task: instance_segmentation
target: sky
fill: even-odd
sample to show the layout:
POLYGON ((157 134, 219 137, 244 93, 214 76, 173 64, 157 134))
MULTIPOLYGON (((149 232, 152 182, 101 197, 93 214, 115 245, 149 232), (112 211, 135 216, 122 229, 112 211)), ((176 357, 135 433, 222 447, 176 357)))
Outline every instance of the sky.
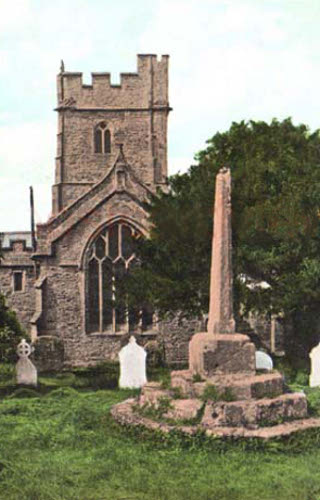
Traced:
POLYGON ((169 116, 168 143, 168 158, 169 174, 186 171, 194 161, 194 154, 206 147, 206 141, 218 131, 227 131, 233 121, 282 119, 291 116, 295 124, 306 123, 312 131, 320 127, 320 37, 319 33, 320 13, 320 0, 116 0, 0 0, 0 231, 30 230, 29 185, 34 187, 36 222, 45 222, 50 215, 56 141, 57 116, 53 110, 56 104, 56 75, 59 71, 60 59, 64 59, 66 71, 83 71, 85 83, 90 83, 90 72, 111 71, 113 84, 119 82, 119 73, 136 71, 136 53, 170 54, 169 99, 173 110, 169 116))

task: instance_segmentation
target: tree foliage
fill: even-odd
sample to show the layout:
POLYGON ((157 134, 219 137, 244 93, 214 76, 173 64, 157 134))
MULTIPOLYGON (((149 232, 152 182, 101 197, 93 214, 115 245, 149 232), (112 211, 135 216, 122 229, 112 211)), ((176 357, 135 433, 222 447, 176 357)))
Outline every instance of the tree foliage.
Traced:
POLYGON ((295 126, 289 118, 281 122, 274 119, 270 124, 259 121, 234 123, 227 132, 215 134, 207 143, 207 148, 196 155, 198 165, 190 167, 187 173, 170 177, 168 193, 159 192, 151 201, 148 207, 152 227, 149 240, 139 243, 139 254, 145 264, 134 274, 133 287, 136 299, 151 301, 159 311, 164 313, 182 311, 186 316, 207 312, 208 300, 212 229, 212 218, 215 176, 222 166, 230 166, 232 173, 232 195, 233 259, 235 278, 235 298, 237 305, 241 302, 243 311, 254 310, 283 315, 298 324, 299 318, 309 322, 314 331, 320 303, 320 131, 310 133, 306 125, 295 126), (249 287, 239 277, 244 277, 254 283, 266 282, 270 288, 249 287))
POLYGON ((15 312, 9 309, 6 305, 4 296, 0 293, 0 362, 11 362, 15 360, 15 355, 17 346, 20 341, 23 337, 26 338, 27 336, 17 319, 15 312))

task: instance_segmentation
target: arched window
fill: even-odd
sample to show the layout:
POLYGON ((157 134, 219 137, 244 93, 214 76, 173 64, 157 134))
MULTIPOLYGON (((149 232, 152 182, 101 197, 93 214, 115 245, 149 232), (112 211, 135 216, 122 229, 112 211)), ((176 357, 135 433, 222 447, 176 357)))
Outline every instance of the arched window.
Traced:
POLYGON ((111 136, 110 131, 107 127, 105 122, 101 122, 95 127, 94 134, 94 149, 95 153, 103 153, 103 154, 112 152, 111 151, 111 136))
POLYGON ((88 333, 98 332, 102 333, 137 332, 145 330, 151 327, 153 320, 153 312, 147 305, 137 309, 127 307, 127 293, 125 287, 125 276, 137 263, 134 251, 134 242, 139 233, 125 222, 118 222, 104 229, 94 240, 88 249, 86 257, 86 328, 88 333))

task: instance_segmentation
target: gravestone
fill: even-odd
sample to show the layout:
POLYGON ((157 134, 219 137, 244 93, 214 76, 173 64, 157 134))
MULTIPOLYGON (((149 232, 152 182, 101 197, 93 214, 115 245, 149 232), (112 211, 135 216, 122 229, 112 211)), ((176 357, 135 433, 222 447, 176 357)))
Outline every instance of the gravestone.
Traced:
POLYGON ((256 365, 256 370, 263 370, 272 371, 273 369, 273 362, 271 357, 266 353, 262 351, 256 351, 255 355, 256 365))
POLYGON ((19 359, 16 365, 16 380, 17 384, 29 385, 36 386, 37 384, 37 370, 33 363, 28 359, 32 351, 32 347, 27 343, 24 338, 20 343, 17 348, 17 352, 19 359))
POLYGON ((119 388, 140 388, 147 383, 146 372, 146 351, 142 347, 137 344, 134 336, 131 336, 128 344, 121 349, 119 353, 120 365, 120 371, 119 388))
POLYGON ((320 386, 320 342, 317 346, 312 349, 309 355, 311 360, 311 373, 309 379, 309 383, 310 387, 313 387, 320 386))

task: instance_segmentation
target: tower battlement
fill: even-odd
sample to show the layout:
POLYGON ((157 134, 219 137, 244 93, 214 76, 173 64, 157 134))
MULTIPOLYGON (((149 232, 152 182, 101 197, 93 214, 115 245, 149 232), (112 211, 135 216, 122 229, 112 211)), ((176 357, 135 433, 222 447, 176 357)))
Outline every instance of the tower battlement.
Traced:
POLYGON ((170 110, 168 96, 168 70, 169 56, 163 55, 159 58, 153 54, 139 54, 137 58, 137 73, 120 73, 120 84, 114 85, 108 72, 91 73, 91 85, 84 84, 82 72, 66 72, 62 61, 60 73, 57 77, 58 119, 57 150, 55 184, 53 188, 53 214, 55 215, 82 195, 103 178, 115 163, 118 152, 117 144, 122 143, 126 159, 137 177, 151 189, 164 184, 167 174, 167 118, 170 110))
POLYGON ((77 109, 96 108, 109 108, 113 109, 122 108, 137 108, 137 109, 154 107, 168 107, 168 65, 169 55, 162 55, 160 59, 155 54, 141 54, 137 56, 137 73, 120 73, 120 84, 115 85, 111 83, 111 75, 107 72, 91 73, 92 83, 89 85, 83 83, 83 74, 80 72, 67 72, 63 71, 57 76, 58 110, 72 107, 77 109))

